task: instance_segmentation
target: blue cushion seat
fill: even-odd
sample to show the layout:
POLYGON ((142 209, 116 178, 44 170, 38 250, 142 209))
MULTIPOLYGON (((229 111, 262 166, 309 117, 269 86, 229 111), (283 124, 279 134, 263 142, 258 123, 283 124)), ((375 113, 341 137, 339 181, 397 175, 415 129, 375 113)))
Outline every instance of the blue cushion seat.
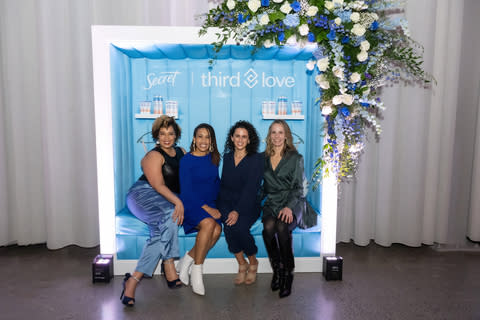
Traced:
MULTIPOLYGON (((129 211, 126 206, 116 214, 116 235, 117 259, 122 260, 135 260, 139 258, 146 241, 149 237, 149 231, 147 225, 139 220, 129 211)), ((317 226, 304 230, 297 228, 293 231, 293 237, 294 253, 296 257, 320 257, 320 216, 318 216, 318 222, 317 226)), ((207 258, 230 258, 234 256, 228 251, 228 247, 223 232, 220 239, 212 249, 208 253, 207 258)), ((263 224, 259 218, 252 227, 251 232, 254 237, 258 250, 257 257, 267 257, 262 236, 263 224)), ((186 235, 181 227, 179 229, 179 237, 180 257, 195 244, 196 233, 186 235)))

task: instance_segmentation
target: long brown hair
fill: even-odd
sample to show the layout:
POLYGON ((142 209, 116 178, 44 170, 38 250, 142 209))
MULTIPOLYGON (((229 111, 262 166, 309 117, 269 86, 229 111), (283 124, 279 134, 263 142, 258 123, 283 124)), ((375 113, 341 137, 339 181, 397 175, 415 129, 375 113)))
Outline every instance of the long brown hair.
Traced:
MULTIPOLYGON (((213 127, 206 123, 201 123, 194 129, 193 138, 196 138, 195 137, 196 135, 198 130, 202 128, 206 129, 209 133, 210 137, 211 149, 210 154, 211 152, 212 163, 218 166, 220 162, 220 154, 218 150, 216 139, 215 131, 214 131, 213 127)), ((195 145, 194 140, 192 138, 192 142, 190 146, 190 152, 193 152, 195 149, 195 145)))
POLYGON ((290 151, 296 151, 296 148, 293 143, 293 137, 290 129, 288 125, 284 120, 278 119, 273 121, 271 125, 269 126, 268 133, 266 140, 266 147, 265 154, 270 157, 274 155, 274 149, 273 145, 271 141, 271 134, 273 125, 278 124, 279 124, 283 127, 285 134, 286 139, 283 150, 282 149, 281 156, 290 151))

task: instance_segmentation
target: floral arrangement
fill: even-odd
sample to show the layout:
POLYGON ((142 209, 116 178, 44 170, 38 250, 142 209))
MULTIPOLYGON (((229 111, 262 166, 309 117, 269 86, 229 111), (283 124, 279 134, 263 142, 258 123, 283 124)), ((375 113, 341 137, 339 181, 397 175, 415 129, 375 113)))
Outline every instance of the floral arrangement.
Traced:
POLYGON ((314 72, 319 91, 318 105, 324 119, 325 135, 323 153, 315 165, 313 178, 316 186, 320 182, 322 174, 334 174, 339 182, 354 177, 365 142, 367 129, 372 128, 377 136, 382 132, 378 119, 384 107, 378 96, 380 86, 402 82, 427 84, 434 79, 422 69, 422 47, 409 37, 406 19, 402 18, 404 3, 400 1, 388 0, 372 0, 368 1, 348 0, 227 0, 212 9, 206 14, 204 23, 200 31, 200 35, 205 34, 208 27, 219 27, 218 41, 213 45, 218 52, 231 38, 238 44, 254 45, 256 48, 288 45, 295 46, 315 45, 312 58, 306 65, 308 72, 314 72))

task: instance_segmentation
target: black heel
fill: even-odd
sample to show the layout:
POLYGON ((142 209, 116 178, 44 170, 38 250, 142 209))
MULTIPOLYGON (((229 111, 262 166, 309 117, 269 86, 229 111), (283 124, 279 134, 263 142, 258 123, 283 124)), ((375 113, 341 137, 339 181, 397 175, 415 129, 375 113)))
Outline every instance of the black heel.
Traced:
POLYGON ((293 278, 293 272, 291 271, 281 270, 280 273, 280 286, 279 297, 282 298, 289 296, 291 293, 293 278))
MULTIPOLYGON (((161 271, 163 274, 167 283, 168 288, 173 289, 174 289, 178 288, 182 286, 182 284, 179 278, 176 279, 172 281, 169 281, 165 272, 164 262, 162 261, 161 267, 161 271)), ((172 263, 173 265, 173 262, 172 263)))
MULTIPOLYGON (((123 289, 120 298, 120 300, 123 302, 121 303, 129 307, 133 307, 135 303, 135 298, 129 297, 124 295, 125 291, 126 283, 132 275, 130 273, 126 273, 123 282, 123 289), (132 302, 134 303, 129 303, 132 302)), ((139 280, 134 277, 133 278, 138 282, 139 280)))
POLYGON ((272 291, 276 291, 280 289, 280 266, 277 264, 273 264, 272 262, 273 270, 273 274, 271 282, 271 289, 272 291))

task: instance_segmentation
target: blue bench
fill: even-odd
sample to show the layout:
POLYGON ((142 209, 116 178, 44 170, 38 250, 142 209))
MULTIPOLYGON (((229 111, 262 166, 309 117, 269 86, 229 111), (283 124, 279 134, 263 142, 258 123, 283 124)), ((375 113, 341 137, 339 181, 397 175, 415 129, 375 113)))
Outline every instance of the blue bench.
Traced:
MULTIPOLYGON (((117 260, 137 260, 140 256, 145 243, 149 236, 148 226, 139 220, 126 207, 116 213, 116 236, 117 260)), ((304 230, 297 228, 293 231, 293 241, 295 257, 320 257, 320 216, 318 216, 318 221, 317 226, 304 230)), ((228 247, 222 231, 221 237, 214 247, 208 253, 207 258, 230 258, 234 256, 228 251, 228 247)), ((262 235, 263 226, 260 219, 251 228, 252 236, 253 234, 258 250, 257 258, 268 257, 264 245, 262 235)), ((179 244, 181 256, 194 245, 195 241, 196 233, 186 235, 180 226, 179 233, 179 244)))

